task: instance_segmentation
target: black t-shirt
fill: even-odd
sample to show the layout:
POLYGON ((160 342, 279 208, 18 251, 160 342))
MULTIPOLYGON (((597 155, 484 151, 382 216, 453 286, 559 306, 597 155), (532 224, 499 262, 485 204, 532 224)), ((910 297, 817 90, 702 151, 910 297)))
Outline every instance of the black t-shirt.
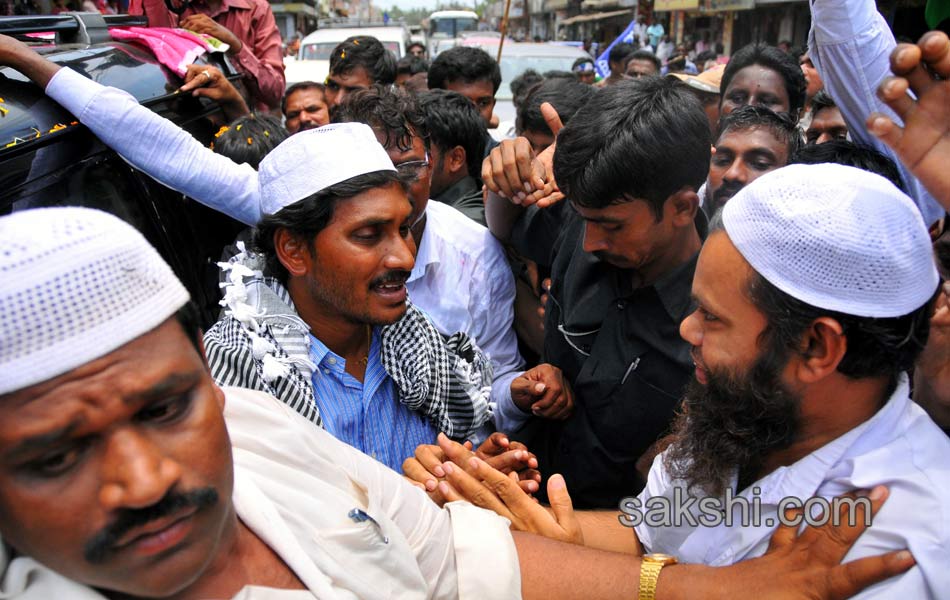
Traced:
MULTIPOLYGON (((548 209, 528 208, 512 233, 515 247, 531 259, 551 266, 552 282, 545 318, 544 361, 560 367, 575 391, 576 409, 570 420, 560 422, 534 418, 513 438, 523 440, 538 456, 542 474, 562 473, 565 477, 575 505, 580 508, 616 508, 622 497, 638 494, 645 482, 636 469, 636 460, 667 432, 684 389, 693 371, 688 345, 679 335, 679 325, 691 310, 690 293, 696 256, 648 287, 633 288, 631 273, 604 262, 583 250, 584 222, 566 200, 548 209)), ((702 237, 706 235, 706 218, 699 210, 695 222, 702 237)))

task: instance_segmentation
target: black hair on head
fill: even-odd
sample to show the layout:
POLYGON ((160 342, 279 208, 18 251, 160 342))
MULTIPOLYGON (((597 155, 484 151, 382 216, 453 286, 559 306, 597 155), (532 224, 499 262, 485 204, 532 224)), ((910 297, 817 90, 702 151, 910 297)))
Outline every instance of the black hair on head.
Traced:
POLYGON ((460 81, 468 84, 480 81, 490 81, 493 87, 493 93, 497 93, 501 83, 501 73, 498 63, 486 52, 479 48, 464 46, 457 46, 439 53, 431 65, 428 74, 429 89, 446 89, 448 84, 455 81, 460 81))
POLYGON ((298 91, 312 89, 318 90, 322 93, 325 93, 325 86, 324 84, 312 81, 302 81, 293 84, 287 88, 281 100, 281 113, 286 115, 287 103, 291 95, 298 91))
POLYGON ((639 199, 649 204, 657 220, 661 221, 665 200, 685 187, 696 191, 705 180, 709 169, 711 140, 708 121, 699 101, 674 78, 650 78, 623 81, 605 88, 592 95, 586 105, 576 112, 569 124, 559 134, 554 160, 554 173, 561 190, 571 201, 580 206, 598 208, 639 199))
POLYGON ((833 108, 837 106, 833 98, 823 89, 818 91, 812 99, 811 106, 812 116, 821 110, 827 108, 833 108))
POLYGON ((421 93, 416 97, 425 118, 431 144, 439 148, 443 153, 457 146, 465 149, 468 174, 476 179, 480 178, 481 166, 486 142, 485 125, 481 115, 470 100, 458 93, 439 89, 421 93))
POLYGON ((516 122, 516 131, 520 133, 526 131, 534 131, 551 135, 551 131, 541 113, 541 105, 546 102, 551 103, 565 125, 569 122, 576 112, 587 103, 591 96, 597 93, 597 88, 580 82, 575 77, 568 79, 548 79, 533 88, 526 99, 518 108, 516 122))
POLYGON ((660 74, 662 66, 659 58, 654 53, 644 50, 637 50, 629 55, 624 62, 624 69, 626 69, 626 65, 632 60, 642 60, 651 62, 654 66, 657 74, 660 74))
POLYGON ((789 164, 811 164, 834 163, 857 168, 880 175, 887 179, 903 192, 907 193, 897 166, 891 158, 871 147, 862 145, 846 140, 832 140, 821 144, 811 144, 803 146, 791 157, 789 164))
POLYGON ((427 72, 429 68, 429 63, 423 58, 411 55, 407 55, 397 62, 397 75, 413 75, 427 72))
POLYGON ((364 68, 374 83, 385 85, 394 84, 396 73, 396 59, 392 52, 386 49, 379 40, 371 36, 351 36, 336 46, 330 56, 329 66, 331 74, 345 74, 358 67, 364 68))
POLYGON ((262 159, 279 144, 290 136, 278 118, 262 113, 254 113, 237 119, 227 126, 221 128, 212 143, 213 152, 227 157, 239 164, 246 163, 257 169, 262 159))
POLYGON ((624 42, 620 42, 611 49, 608 58, 608 64, 613 65, 618 65, 618 67, 622 67, 626 61, 637 49, 634 45, 624 42))
POLYGON ((774 71, 782 77, 788 95, 790 107, 790 116, 796 121, 805 102, 807 85, 802 71, 797 61, 792 57, 776 47, 763 44, 751 44, 744 47, 734 54, 726 66, 721 81, 721 88, 724 98, 732 79, 740 70, 753 65, 758 65, 774 71))
POLYGON ((802 146, 802 138, 796 122, 788 115, 784 113, 777 113, 765 107, 759 106, 747 105, 738 108, 720 119, 717 141, 723 137, 727 132, 756 129, 766 129, 779 141, 785 144, 788 158, 795 155, 802 146))
POLYGON ((544 81, 544 77, 539 73, 533 69, 529 68, 521 74, 513 79, 509 84, 512 94, 512 102, 516 109, 521 106, 531 91, 544 81))
POLYGON ((420 137, 427 149, 429 142, 427 129, 424 116, 413 95, 401 89, 388 86, 375 85, 368 89, 355 91, 347 96, 343 104, 339 106, 332 116, 335 123, 348 122, 357 122, 367 124, 377 132, 385 132, 384 148, 395 147, 404 152, 411 149, 414 137, 420 137))

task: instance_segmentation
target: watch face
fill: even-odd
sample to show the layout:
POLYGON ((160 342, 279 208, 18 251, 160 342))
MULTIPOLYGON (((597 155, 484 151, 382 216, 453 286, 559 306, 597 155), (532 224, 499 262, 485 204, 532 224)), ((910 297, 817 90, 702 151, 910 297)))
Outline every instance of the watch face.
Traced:
POLYGON ((644 555, 643 559, 651 562, 658 563, 665 565, 669 565, 676 564, 677 560, 675 556, 659 553, 644 555))

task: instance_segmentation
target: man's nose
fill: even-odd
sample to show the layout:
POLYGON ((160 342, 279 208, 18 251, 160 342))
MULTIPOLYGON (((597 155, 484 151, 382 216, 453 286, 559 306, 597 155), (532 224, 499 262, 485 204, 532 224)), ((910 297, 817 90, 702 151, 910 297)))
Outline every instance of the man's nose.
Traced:
POLYGON ((151 439, 147 434, 130 427, 113 433, 105 442, 102 466, 102 481, 100 491, 100 501, 107 510, 144 508, 153 505, 163 498, 172 487, 180 480, 182 473, 181 466, 151 439))

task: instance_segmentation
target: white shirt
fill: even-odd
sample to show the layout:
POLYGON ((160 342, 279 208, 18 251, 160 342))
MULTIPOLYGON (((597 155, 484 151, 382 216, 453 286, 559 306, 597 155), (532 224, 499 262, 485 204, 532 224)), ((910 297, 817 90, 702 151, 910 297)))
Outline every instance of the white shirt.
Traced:
MULTIPOLYGON (((268 600, 411 598, 520 598, 520 575, 517 554, 507 520, 463 502, 450 503, 441 510, 420 490, 407 483, 399 474, 325 433, 279 400, 261 392, 226 387, 225 417, 234 450, 235 474, 234 505, 239 518, 282 558, 310 591, 290 591, 247 586, 235 598, 268 600), (357 521, 348 515, 356 508, 373 519, 357 521)), ((7 565, 3 556, 0 598, 35 599, 105 600, 97 591, 62 577, 29 558, 20 556, 7 565)))
MULTIPOLYGON (((428 315, 442 334, 464 331, 491 358, 494 369, 493 402, 510 405, 510 383, 521 371, 523 364, 513 326, 515 288, 513 276, 499 244, 486 229, 472 222, 451 207, 430 201, 427 210, 427 223, 411 278, 407 286, 412 301, 428 315)), ((135 167, 169 187, 246 224, 255 225, 261 218, 258 172, 246 164, 239 165, 203 146, 192 135, 146 108, 124 91, 98 84, 66 67, 55 74, 46 88, 47 94, 72 113, 98 137, 135 167)))
POLYGON ((891 76, 889 55, 896 46, 896 42, 885 20, 878 12, 874 0, 811 0, 812 22, 808 43, 809 54, 824 83, 824 88, 834 100, 847 124, 851 139, 857 143, 872 147, 893 159, 899 169, 908 194, 916 203, 928 226, 943 217, 944 209, 911 173, 891 149, 868 131, 865 122, 872 112, 884 113, 901 126, 903 121, 876 95, 877 87, 884 78, 891 76))
MULTIPOLYGON (((913 555, 918 565, 903 574, 870 587, 854 598, 879 600, 945 598, 950 588, 950 460, 950 441, 922 409, 910 400, 908 378, 902 374, 896 390, 884 406, 869 420, 790 466, 779 468, 753 484, 740 495, 748 497, 749 490, 759 487, 763 520, 776 517, 776 507, 780 499, 790 496, 804 500, 814 497, 832 498, 857 489, 870 489, 881 483, 889 488, 890 496, 874 518, 872 526, 863 533, 842 562, 907 548, 913 555)), ((719 566, 728 565, 764 554, 774 527, 706 526, 692 527, 685 521, 679 526, 649 527, 643 524, 636 527, 637 534, 647 551, 673 554, 683 562, 719 566)), ((686 497, 685 482, 673 479, 663 465, 664 452, 654 460, 646 486, 638 498, 644 504, 654 497, 673 498, 676 487, 686 497)), ((699 517, 699 509, 695 505, 690 512, 699 517)), ((732 512, 737 524, 740 516, 737 509, 732 512)), ((737 483, 734 477, 730 485, 734 491, 737 483)))
POLYGON ((518 350, 517 339, 513 326, 515 291, 514 277, 501 245, 488 230, 450 206, 430 200, 426 210, 427 220, 414 265, 407 283, 407 289, 413 302, 427 314, 440 332, 447 336, 459 330, 467 333, 491 359, 494 369, 492 396, 496 426, 505 432, 507 423, 503 417, 511 411, 510 383, 523 371, 523 360, 518 350))

